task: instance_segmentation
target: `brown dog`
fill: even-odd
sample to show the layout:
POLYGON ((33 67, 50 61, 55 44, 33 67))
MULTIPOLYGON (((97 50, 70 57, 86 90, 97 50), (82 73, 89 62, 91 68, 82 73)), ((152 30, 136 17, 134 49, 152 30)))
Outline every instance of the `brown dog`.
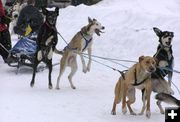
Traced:
MULTIPOLYGON (((118 104, 121 100, 122 98, 122 112, 125 114, 127 112, 126 107, 126 102, 131 115, 136 115, 133 111, 131 107, 131 103, 132 105, 135 101, 135 88, 137 88, 141 90, 144 90, 145 98, 143 98, 147 100, 146 109, 146 115, 149 119, 151 114, 150 111, 150 97, 152 89, 151 82, 151 73, 155 71, 156 69, 156 63, 154 58, 152 57, 146 56, 143 56, 139 57, 139 62, 132 66, 124 75, 124 77, 120 77, 119 80, 116 85, 115 90, 115 95, 114 102, 112 110, 112 114, 115 115, 116 113, 116 104, 118 104), (128 97, 128 101, 126 101, 126 97, 128 97)), ((145 108, 144 105, 141 111, 144 111, 145 108)))

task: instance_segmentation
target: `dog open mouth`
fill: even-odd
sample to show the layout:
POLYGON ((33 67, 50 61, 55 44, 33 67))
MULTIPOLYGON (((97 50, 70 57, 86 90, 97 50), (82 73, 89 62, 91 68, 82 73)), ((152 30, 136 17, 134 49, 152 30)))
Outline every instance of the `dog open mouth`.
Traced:
POLYGON ((168 46, 171 46, 171 42, 166 42, 167 47, 168 46))
POLYGON ((96 29, 95 28, 95 32, 99 37, 100 35, 100 33, 105 33, 101 31, 102 30, 96 29))

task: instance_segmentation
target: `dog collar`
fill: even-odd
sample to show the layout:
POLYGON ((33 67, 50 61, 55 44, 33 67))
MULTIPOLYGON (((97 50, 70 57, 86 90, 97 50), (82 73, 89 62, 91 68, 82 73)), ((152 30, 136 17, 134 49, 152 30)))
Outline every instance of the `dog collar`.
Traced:
POLYGON ((159 44, 160 48, 164 49, 165 48, 171 48, 172 46, 173 45, 167 46, 165 46, 161 44, 160 45, 159 44))
POLYGON ((51 29, 55 31, 56 31, 56 28, 54 26, 50 26, 50 24, 46 21, 45 20, 45 24, 51 29))
POLYGON ((135 84, 134 82, 133 86, 137 86, 143 84, 149 77, 149 76, 140 82, 138 84, 137 79, 137 75, 136 71, 137 73, 136 68, 135 66, 134 74, 135 84))

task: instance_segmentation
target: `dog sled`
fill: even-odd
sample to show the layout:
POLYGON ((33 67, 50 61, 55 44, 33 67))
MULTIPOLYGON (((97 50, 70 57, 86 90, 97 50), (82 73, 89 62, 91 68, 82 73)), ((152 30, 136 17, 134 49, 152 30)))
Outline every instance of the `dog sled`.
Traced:
POLYGON ((9 55, 7 59, 7 64, 12 67, 17 67, 18 70, 21 66, 23 66, 33 67, 34 58, 37 47, 36 41, 33 40, 27 37, 24 37, 18 41, 9 52, 9 55))
MULTIPOLYGON (((9 53, 9 55, 6 61, 7 64, 11 67, 15 67, 17 68, 17 72, 15 73, 18 73, 20 69, 20 68, 25 66, 28 67, 33 68, 34 63, 35 55, 37 48, 36 38, 32 38, 32 35, 30 39, 30 37, 24 37, 19 40, 8 53, 9 53)), ((44 65, 40 65, 39 67, 38 65, 37 72, 42 71, 48 67, 44 65)), ((59 63, 54 63, 53 66, 59 65, 59 63)), ((6 50, 8 51, 7 48, 6 50)))

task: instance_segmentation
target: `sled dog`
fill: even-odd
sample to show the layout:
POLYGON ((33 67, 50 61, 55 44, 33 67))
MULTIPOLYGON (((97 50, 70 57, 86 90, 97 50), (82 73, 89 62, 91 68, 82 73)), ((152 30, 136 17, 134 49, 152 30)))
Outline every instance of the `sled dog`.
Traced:
POLYGON ((150 97, 152 89, 151 80, 151 75, 156 69, 156 62, 154 58, 149 56, 141 56, 140 58, 139 56, 139 61, 130 68, 128 70, 124 75, 123 77, 121 76, 118 81, 115 88, 115 96, 112 111, 111 113, 114 115, 116 114, 116 106, 122 99, 122 111, 124 115, 127 111, 126 107, 126 103, 131 115, 136 115, 136 113, 132 110, 131 105, 132 104, 135 102, 135 90, 136 88, 142 90, 144 90, 144 97, 146 98, 145 100, 147 101, 146 105, 147 106, 142 109, 146 109, 146 115, 149 119, 151 114, 150 111, 150 97), (126 97, 128 97, 128 99, 126 102, 126 97))
POLYGON ((49 69, 49 77, 48 75, 49 81, 49 89, 52 89, 51 77, 52 67, 52 59, 53 53, 55 49, 56 45, 58 41, 56 26, 56 21, 59 14, 59 8, 56 8, 55 11, 48 11, 47 9, 43 9, 43 13, 46 17, 44 24, 41 26, 38 34, 37 41, 37 51, 35 55, 35 59, 33 69, 33 74, 32 79, 30 85, 32 88, 34 85, 36 72, 38 64, 42 61, 47 64, 47 66, 49 69))
POLYGON ((164 114, 164 110, 161 105, 161 102, 164 102, 173 104, 178 106, 180 105, 180 101, 171 95, 175 93, 173 91, 171 88, 171 83, 172 77, 173 71, 172 73, 173 68, 174 56, 173 58, 172 43, 171 45, 174 35, 174 33, 169 31, 163 31, 155 27, 153 29, 159 39, 159 43, 156 54, 153 56, 156 58, 157 62, 157 67, 155 72, 153 73, 152 74, 152 88, 153 92, 157 93, 156 97, 155 97, 157 100, 157 104, 160 110, 160 113, 164 114), (168 75, 168 81, 165 80, 165 76, 168 75), (172 70, 170 71, 169 71, 162 68, 167 68, 172 70))
POLYGON ((60 69, 59 74, 57 80, 56 89, 60 89, 59 85, 60 79, 62 75, 65 70, 65 69, 68 65, 71 69, 71 71, 68 77, 72 89, 73 89, 77 88, 73 85, 72 78, 76 72, 78 67, 77 66, 77 54, 80 56, 82 64, 82 68, 84 73, 89 72, 91 67, 91 55, 93 39, 93 34, 96 33, 99 37, 101 32, 102 34, 102 31, 100 31, 105 29, 105 27, 101 25, 102 24, 95 19, 91 19, 89 16, 88 18, 88 25, 84 26, 79 32, 77 32, 68 45, 64 48, 61 60, 60 61, 60 69), (82 53, 84 52, 86 51, 88 52, 88 56, 89 60, 87 66, 86 66, 84 58, 82 53))

